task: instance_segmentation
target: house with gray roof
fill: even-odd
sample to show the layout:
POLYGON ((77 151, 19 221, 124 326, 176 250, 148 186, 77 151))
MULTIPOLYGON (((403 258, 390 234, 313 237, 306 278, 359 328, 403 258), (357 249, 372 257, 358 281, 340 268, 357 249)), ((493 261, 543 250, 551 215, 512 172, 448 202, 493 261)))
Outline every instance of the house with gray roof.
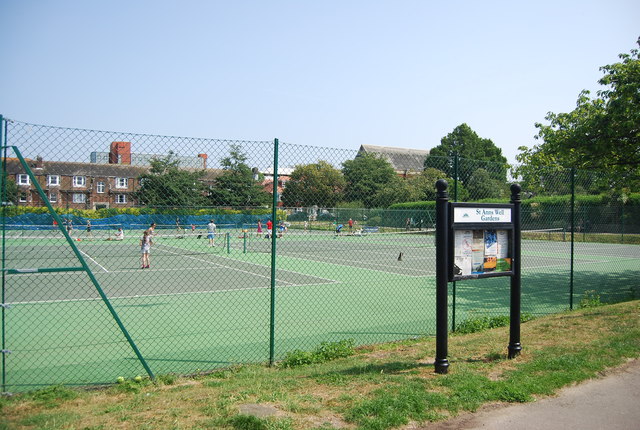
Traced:
POLYGON ((361 145, 357 155, 365 153, 373 153, 388 161, 399 175, 406 177, 408 175, 420 173, 424 170, 424 163, 426 158, 429 154, 429 150, 421 150, 404 148, 368 145, 361 145))

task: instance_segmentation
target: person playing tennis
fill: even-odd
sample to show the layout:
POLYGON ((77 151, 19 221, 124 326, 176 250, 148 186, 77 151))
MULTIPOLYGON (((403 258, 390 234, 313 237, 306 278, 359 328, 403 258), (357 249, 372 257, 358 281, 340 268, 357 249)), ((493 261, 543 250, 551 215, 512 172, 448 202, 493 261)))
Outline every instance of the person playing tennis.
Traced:
POLYGON ((215 236, 217 227, 216 226, 213 219, 211 219, 209 223, 207 225, 207 237, 209 240, 209 246, 212 247, 214 246, 215 236))
POLYGON ((140 240, 142 259, 142 269, 146 268, 150 268, 150 255, 149 257, 151 246, 153 243, 152 239, 153 229, 153 223, 151 228, 144 230, 141 242, 140 240))

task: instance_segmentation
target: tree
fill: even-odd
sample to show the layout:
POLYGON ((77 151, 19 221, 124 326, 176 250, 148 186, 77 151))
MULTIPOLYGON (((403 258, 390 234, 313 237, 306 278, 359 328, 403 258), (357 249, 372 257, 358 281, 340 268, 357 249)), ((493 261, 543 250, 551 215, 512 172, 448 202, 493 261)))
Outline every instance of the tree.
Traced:
POLYGON ((205 188, 202 182, 204 170, 194 171, 179 168, 180 163, 171 151, 166 157, 152 159, 150 171, 139 176, 140 188, 132 195, 141 204, 152 206, 160 206, 185 207, 202 206, 207 203, 205 196, 205 188))
POLYGON ((255 206, 266 206, 270 201, 270 194, 264 190, 261 184, 264 177, 260 174, 258 180, 254 180, 254 174, 252 170, 246 163, 247 157, 241 150, 239 145, 233 144, 230 148, 229 156, 220 160, 223 167, 223 174, 215 179, 214 186, 210 188, 209 197, 213 205, 220 206, 240 206, 244 207, 255 206))
POLYGON ((458 179, 466 185, 469 179, 477 169, 485 169, 493 179, 506 183, 507 161, 502 152, 490 139, 482 138, 465 123, 455 128, 451 133, 441 139, 441 144, 431 150, 424 163, 425 168, 435 168, 443 171, 452 179, 455 175, 453 160, 456 154, 459 156, 458 179))
POLYGON ((5 185, 5 194, 4 201, 9 202, 13 204, 17 204, 19 191, 18 187, 15 181, 11 178, 7 178, 5 185))
MULTIPOLYGON (((610 180, 610 186, 617 188, 629 186, 631 181, 637 185, 640 174, 640 50, 634 49, 628 54, 619 54, 621 62, 601 67, 604 76, 597 82, 606 88, 596 92, 597 96, 591 100, 589 91, 583 90, 579 96, 574 110, 568 113, 555 113, 549 112, 545 118, 548 124, 535 123, 538 133, 535 138, 544 141, 532 148, 520 147, 522 153, 517 156, 518 161, 526 163, 529 170, 533 169, 561 167, 568 168, 606 170, 610 180)), ((527 169, 520 169, 519 173, 528 174, 527 169)), ((640 39, 637 42, 640 47, 640 39)))
POLYGON ((371 207, 386 208, 393 204, 404 202, 415 201, 419 199, 419 193, 417 189, 411 186, 411 184, 408 180, 395 175, 390 181, 380 187, 375 193, 371 201, 371 207))
MULTIPOLYGON (((410 178, 410 185, 414 188, 417 195, 414 201, 434 201, 436 198, 436 191, 435 184, 438 179, 445 179, 449 184, 449 194, 452 202, 454 198, 454 185, 453 180, 442 171, 434 168, 427 168, 417 176, 410 178)), ((458 199, 463 201, 468 199, 468 193, 464 187, 459 182, 458 187, 458 199)))
POLYGON ((497 180, 491 176, 489 172, 483 168, 479 168, 474 171, 469 178, 466 184, 466 187, 473 199, 500 198, 508 197, 506 182, 497 180))
POLYGON ((397 175, 390 163, 384 159, 372 153, 364 153, 358 155, 355 159, 346 161, 342 163, 343 166, 342 171, 346 180, 345 197, 345 201, 354 201, 361 200, 367 209, 373 207, 377 204, 376 194, 386 186, 396 179, 397 175))
POLYGON ((284 205, 288 207, 312 206, 316 205, 320 207, 335 207, 338 202, 342 199, 342 193, 346 184, 345 179, 341 171, 335 168, 327 162, 320 160, 319 162, 303 165, 298 165, 292 173, 282 193, 282 200, 284 205))

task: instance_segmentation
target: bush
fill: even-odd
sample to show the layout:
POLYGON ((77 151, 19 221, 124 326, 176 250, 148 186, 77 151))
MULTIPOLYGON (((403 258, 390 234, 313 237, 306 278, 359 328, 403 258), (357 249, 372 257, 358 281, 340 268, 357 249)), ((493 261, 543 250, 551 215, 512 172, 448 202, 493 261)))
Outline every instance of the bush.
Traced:
POLYGON ((320 363, 350 356, 355 353, 355 341, 352 339, 347 339, 336 342, 323 342, 312 351, 305 351, 297 349, 286 354, 279 366, 287 368, 295 367, 317 363, 320 363))
MULTIPOLYGON (((510 323, 510 316, 502 315, 504 316, 488 317, 480 317, 468 319, 457 325, 455 330, 455 334, 468 334, 486 330, 509 325, 510 323)), ((526 313, 521 313, 521 323, 529 321, 533 319, 533 315, 526 313)))
POLYGON ((579 303, 578 307, 579 309, 599 307, 605 305, 601 301, 600 295, 594 290, 586 290, 583 294, 583 296, 579 303))

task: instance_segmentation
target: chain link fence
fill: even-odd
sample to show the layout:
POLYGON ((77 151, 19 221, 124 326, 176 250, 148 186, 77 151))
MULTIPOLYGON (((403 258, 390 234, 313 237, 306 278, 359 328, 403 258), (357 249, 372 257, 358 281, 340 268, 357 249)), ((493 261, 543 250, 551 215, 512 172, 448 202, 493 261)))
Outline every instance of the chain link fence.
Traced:
MULTIPOLYGON (((452 200, 507 201, 515 174, 523 185, 523 311, 536 316, 577 306, 584 295, 598 295, 606 302, 637 297, 640 254, 639 196, 633 193, 621 199, 606 191, 606 175, 562 170, 534 173, 484 161, 426 157, 423 171, 404 168, 397 161, 376 153, 296 145, 277 141, 240 141, 148 135, 50 127, 4 119, 2 245, 2 391, 20 391, 51 384, 88 385, 113 383, 118 376, 196 373, 240 363, 275 362, 296 349, 309 350, 321 343, 349 339, 361 345, 435 334, 435 180, 449 179, 452 200), (148 261, 142 258, 149 240, 148 261)), ((456 282, 450 289, 451 327, 477 316, 509 314, 508 278, 456 282)))

